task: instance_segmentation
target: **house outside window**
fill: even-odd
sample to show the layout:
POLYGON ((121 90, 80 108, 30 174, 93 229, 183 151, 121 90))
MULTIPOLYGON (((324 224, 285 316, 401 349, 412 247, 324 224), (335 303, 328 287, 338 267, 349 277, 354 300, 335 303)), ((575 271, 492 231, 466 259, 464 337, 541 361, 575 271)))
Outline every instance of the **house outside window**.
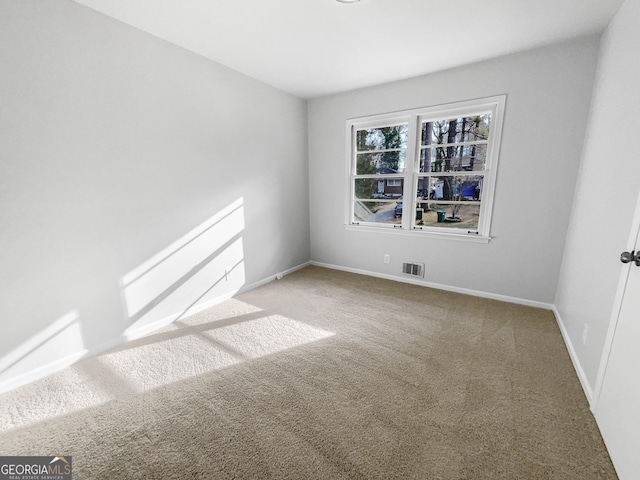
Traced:
POLYGON ((475 238, 486 242, 489 238, 505 95, 476 100, 350 120, 347 124, 348 137, 349 189, 347 215, 347 228, 374 229, 414 234, 475 238))

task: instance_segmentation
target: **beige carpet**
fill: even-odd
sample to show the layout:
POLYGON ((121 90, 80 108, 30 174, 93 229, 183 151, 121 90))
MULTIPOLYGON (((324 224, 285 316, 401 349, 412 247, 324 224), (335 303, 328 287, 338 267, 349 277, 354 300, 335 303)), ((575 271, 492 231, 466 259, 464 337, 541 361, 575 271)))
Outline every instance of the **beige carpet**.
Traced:
POLYGON ((0 455, 72 455, 75 479, 151 478, 262 479, 615 479, 614 471, 551 312, 319 268, 309 267, 108 353, 76 365, 46 379, 0 396, 0 455))

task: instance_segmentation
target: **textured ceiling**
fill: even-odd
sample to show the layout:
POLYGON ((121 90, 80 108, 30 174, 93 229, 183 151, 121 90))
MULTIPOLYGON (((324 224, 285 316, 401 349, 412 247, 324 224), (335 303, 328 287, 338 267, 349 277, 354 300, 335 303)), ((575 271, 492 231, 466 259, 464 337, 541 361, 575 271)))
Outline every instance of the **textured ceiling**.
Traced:
POLYGON ((372 85, 433 72, 600 31, 607 25, 624 0, 365 0, 352 4, 339 3, 335 0, 146 0, 74 0, 100 12, 290 93, 305 98, 372 85))

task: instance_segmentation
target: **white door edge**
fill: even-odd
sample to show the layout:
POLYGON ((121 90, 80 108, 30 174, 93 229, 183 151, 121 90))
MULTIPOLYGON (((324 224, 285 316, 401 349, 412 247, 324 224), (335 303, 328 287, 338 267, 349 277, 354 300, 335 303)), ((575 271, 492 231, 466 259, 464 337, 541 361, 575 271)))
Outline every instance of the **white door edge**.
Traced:
MULTIPOLYGON (((622 268, 621 271, 610 317, 607 333, 605 340, 597 374, 591 404, 591 411, 595 414, 597 410, 603 383, 605 377, 615 333, 619 318, 625 291, 630 271, 630 268, 622 268)), ((640 233, 640 193, 639 193, 628 239, 626 245, 627 252, 634 250, 640 233)))

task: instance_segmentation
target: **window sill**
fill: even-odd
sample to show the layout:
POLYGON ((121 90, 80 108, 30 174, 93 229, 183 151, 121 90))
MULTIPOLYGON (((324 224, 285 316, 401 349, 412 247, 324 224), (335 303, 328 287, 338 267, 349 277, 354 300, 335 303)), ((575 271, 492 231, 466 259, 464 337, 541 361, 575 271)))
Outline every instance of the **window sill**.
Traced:
POLYGON ((438 232, 431 230, 409 230, 389 228, 360 225, 356 225, 346 224, 344 230, 371 233, 378 233, 396 235, 427 238, 431 238, 443 240, 450 240, 477 243, 489 243, 492 238, 488 236, 474 235, 464 233, 442 232, 438 232))

